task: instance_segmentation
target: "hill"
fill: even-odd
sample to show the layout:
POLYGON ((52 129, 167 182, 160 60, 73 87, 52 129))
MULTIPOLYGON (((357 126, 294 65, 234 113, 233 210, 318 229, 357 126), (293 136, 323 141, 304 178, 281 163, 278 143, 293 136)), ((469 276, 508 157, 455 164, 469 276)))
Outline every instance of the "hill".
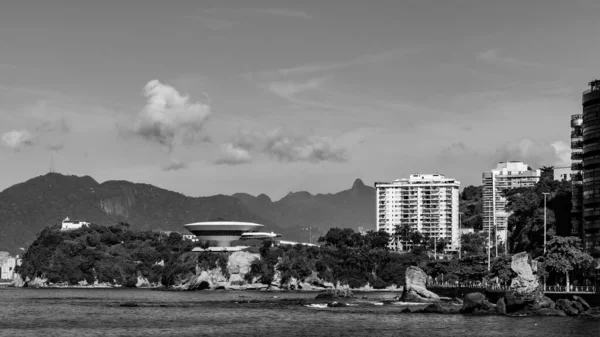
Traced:
POLYGON ((0 193, 0 249, 16 254, 22 253, 19 247, 28 247, 42 229, 48 226, 60 223, 67 216, 73 219, 78 219, 104 225, 108 225, 120 222, 128 222, 134 230, 160 229, 170 231, 187 232, 181 226, 186 223, 221 218, 229 220, 250 221, 266 225, 267 230, 281 231, 274 223, 251 212, 236 198, 223 195, 195 198, 146 184, 138 184, 125 181, 108 181, 100 184, 90 177, 67 176, 55 173, 50 173, 10 187, 0 193))
POLYGON ((356 229, 361 226, 366 230, 375 230, 375 188, 366 185, 358 178, 350 189, 333 194, 320 194, 314 195, 305 191, 290 193, 278 201, 273 201, 267 196, 263 194, 256 197, 245 193, 237 193, 232 196, 238 198, 247 207, 249 211, 261 217, 269 219, 281 227, 288 229, 288 233, 294 237, 299 237, 305 241, 309 236, 309 232, 302 232, 302 228, 312 227, 313 242, 319 236, 324 235, 329 228, 339 227, 356 229))

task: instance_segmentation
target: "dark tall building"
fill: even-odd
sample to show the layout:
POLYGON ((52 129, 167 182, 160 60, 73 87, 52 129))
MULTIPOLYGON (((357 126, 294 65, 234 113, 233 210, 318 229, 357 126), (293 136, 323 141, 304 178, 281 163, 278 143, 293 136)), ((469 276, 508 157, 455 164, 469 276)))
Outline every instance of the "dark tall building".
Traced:
POLYGON ((571 224, 571 228, 570 235, 581 237, 583 224, 583 177, 582 173, 583 167, 583 137, 582 128, 583 118, 582 114, 575 114, 571 116, 571 172, 572 197, 571 224))
POLYGON ((583 220, 582 235, 585 247, 588 251, 594 248, 600 249, 600 80, 595 80, 589 83, 590 88, 583 93, 582 101, 583 109, 583 122, 582 126, 583 140, 583 220))

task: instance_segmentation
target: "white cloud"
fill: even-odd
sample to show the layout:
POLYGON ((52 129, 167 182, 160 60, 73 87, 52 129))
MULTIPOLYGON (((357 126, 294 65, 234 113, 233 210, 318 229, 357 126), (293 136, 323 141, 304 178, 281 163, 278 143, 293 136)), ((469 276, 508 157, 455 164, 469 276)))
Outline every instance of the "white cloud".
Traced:
POLYGON ((295 9, 279 8, 262 8, 264 9, 256 8, 211 8, 203 11, 204 13, 209 14, 214 14, 221 13, 228 14, 249 15, 264 14, 268 15, 288 17, 308 19, 312 19, 313 17, 309 15, 304 11, 295 9))
POLYGON ((376 53, 362 55, 352 59, 343 61, 324 63, 314 63, 302 65, 294 67, 281 69, 277 70, 278 74, 286 76, 291 75, 298 75, 333 70, 356 66, 366 65, 393 60, 399 58, 409 55, 415 54, 419 52, 419 49, 409 48, 398 48, 376 53))
POLYGON ((166 171, 175 171, 187 168, 188 166, 186 163, 176 159, 172 158, 171 158, 168 163, 163 166, 163 170, 166 171))
POLYGON ((343 162, 348 161, 348 154, 346 150, 340 147, 336 146, 330 138, 315 136, 304 138, 305 137, 289 136, 284 134, 280 131, 274 131, 267 136, 267 143, 264 152, 276 158, 281 161, 292 162, 300 161, 315 162, 329 161, 338 162, 343 162))
POLYGON ((15 151, 19 151, 22 147, 34 145, 32 134, 26 130, 14 130, 4 133, 1 138, 2 145, 6 147, 15 151))
POLYGON ((532 62, 525 61, 514 58, 504 56, 500 56, 497 49, 491 49, 481 52, 477 53, 477 58, 483 61, 494 64, 503 64, 517 66, 528 66, 539 67, 544 66, 543 64, 532 62))
POLYGON ((312 19, 313 17, 309 15, 305 12, 301 10, 290 9, 278 8, 268 8, 266 9, 256 9, 255 12, 257 13, 275 15, 280 16, 300 18, 308 19, 312 19))
POLYGON ((308 162, 315 163, 327 161, 336 162, 344 162, 349 160, 349 156, 347 150, 335 144, 333 140, 327 137, 312 136, 310 137, 303 137, 292 135, 287 135, 280 130, 275 130, 265 133, 244 129, 235 136, 231 142, 224 144, 223 148, 224 156, 230 160, 219 159, 218 163, 237 164, 243 162, 249 162, 251 158, 250 152, 253 151, 264 154, 277 160, 284 162, 308 162))
POLYGON ((248 163, 252 161, 252 158, 248 150, 238 145, 231 143, 226 143, 222 145, 221 150, 223 156, 214 163, 219 164, 236 165, 248 163))
POLYGON ((134 133, 148 140, 156 142, 167 147, 171 150, 173 148, 176 138, 182 138, 182 142, 189 142, 194 141, 201 131, 211 113, 210 105, 199 102, 190 102, 189 96, 182 95, 173 87, 162 83, 157 80, 152 80, 146 84, 144 89, 147 100, 147 104, 137 117, 132 129, 134 133))
POLYGON ((557 160, 555 164, 558 166, 570 166, 571 162, 571 153, 572 151, 569 143, 562 141, 557 141, 550 144, 553 149, 554 149, 557 160))
POLYGON ((302 92, 314 90, 319 90, 325 82, 325 78, 315 78, 305 81, 277 81, 271 82, 267 84, 267 89, 271 92, 286 99, 290 100, 294 100, 294 96, 302 92))
POLYGON ((506 143, 497 149, 493 157, 497 161, 522 161, 534 168, 539 168, 543 166, 568 166, 570 162, 570 150, 565 142, 561 141, 557 141, 552 143, 543 142, 527 138, 522 138, 506 143), (566 154, 568 150, 569 155, 566 154))

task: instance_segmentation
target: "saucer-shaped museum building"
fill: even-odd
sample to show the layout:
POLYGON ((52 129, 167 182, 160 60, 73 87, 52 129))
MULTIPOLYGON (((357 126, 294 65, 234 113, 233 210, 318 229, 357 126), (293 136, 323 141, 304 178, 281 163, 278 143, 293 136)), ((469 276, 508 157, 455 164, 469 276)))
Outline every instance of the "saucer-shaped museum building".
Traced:
POLYGON ((249 222, 223 221, 210 221, 208 222, 200 222, 188 224, 183 226, 190 232, 196 236, 200 241, 210 241, 215 242, 218 247, 231 247, 232 242, 240 239, 244 233, 257 232, 264 227, 263 225, 249 222))

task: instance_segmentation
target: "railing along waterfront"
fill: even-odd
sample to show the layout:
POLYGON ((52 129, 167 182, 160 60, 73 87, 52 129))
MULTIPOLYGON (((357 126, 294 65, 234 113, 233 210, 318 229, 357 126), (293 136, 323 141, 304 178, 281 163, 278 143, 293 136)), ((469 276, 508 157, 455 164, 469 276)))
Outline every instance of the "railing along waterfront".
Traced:
POLYGON ((509 289, 509 285, 494 284, 490 284, 486 285, 481 283, 475 282, 458 283, 442 282, 436 282, 432 283, 428 283, 426 287, 431 287, 454 288, 470 288, 485 289, 489 291, 505 291, 509 289))
POLYGON ((596 291, 596 287, 594 286, 570 286, 568 290, 567 287, 563 286, 546 286, 545 292, 570 293, 570 292, 577 293, 595 293, 596 291))
MULTIPOLYGON (((489 291, 506 291, 510 288, 508 285, 494 284, 490 284, 486 285, 481 283, 475 282, 460 283, 442 282, 435 282, 433 283, 428 283, 427 287, 455 288, 472 288, 485 289, 489 291)), ((545 286, 545 292, 566 293, 596 293, 596 286, 570 286, 568 290, 566 286, 545 286)))

